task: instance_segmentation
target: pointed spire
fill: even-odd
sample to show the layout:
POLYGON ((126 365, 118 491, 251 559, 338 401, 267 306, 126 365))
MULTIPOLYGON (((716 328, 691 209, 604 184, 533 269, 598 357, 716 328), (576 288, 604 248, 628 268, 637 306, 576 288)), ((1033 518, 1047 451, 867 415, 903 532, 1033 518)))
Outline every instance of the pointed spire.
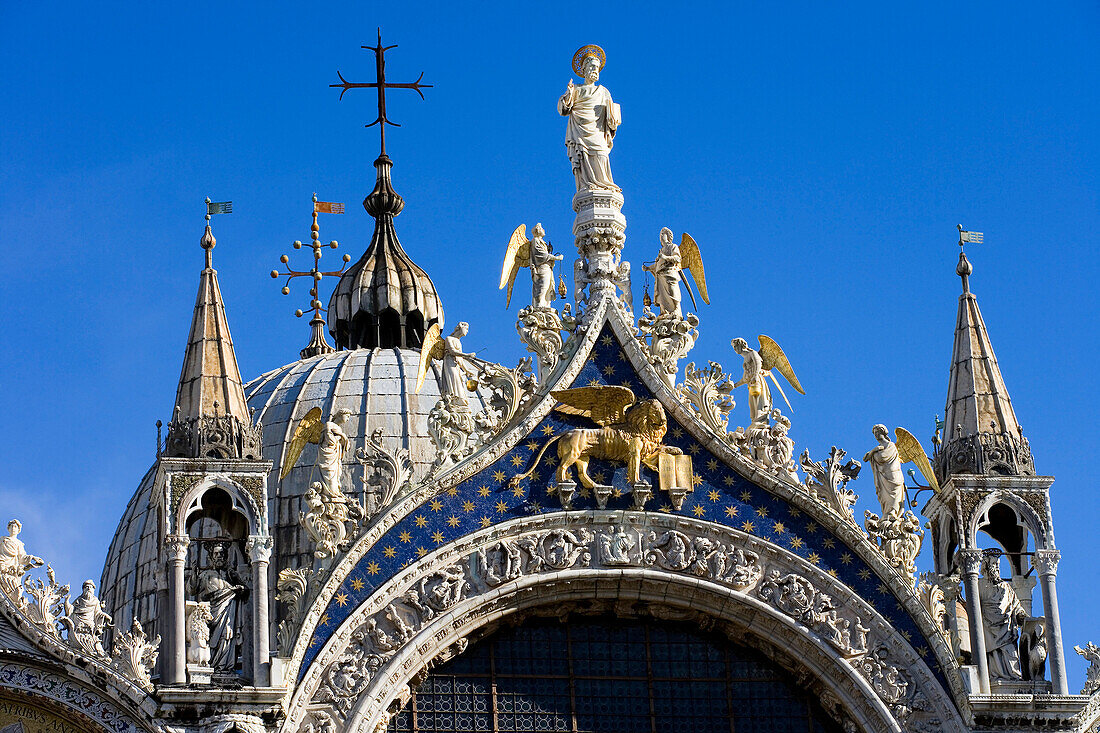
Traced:
POLYGON ((216 272, 213 268, 212 252, 216 244, 207 214, 207 226, 199 243, 205 252, 205 266, 201 273, 195 307, 179 382, 173 419, 169 424, 166 454, 171 457, 212 458, 260 458, 260 434, 252 424, 247 405, 216 272))
MULTIPOLYGON (((946 405, 944 443, 936 455, 936 469, 942 482, 953 474, 1014 475, 1035 475, 1034 466, 1028 443, 1017 420, 975 295, 970 292, 969 279, 974 269, 963 251, 956 270, 962 281, 946 405)), ((963 231, 960 226, 960 245, 981 242, 981 233, 963 231)))

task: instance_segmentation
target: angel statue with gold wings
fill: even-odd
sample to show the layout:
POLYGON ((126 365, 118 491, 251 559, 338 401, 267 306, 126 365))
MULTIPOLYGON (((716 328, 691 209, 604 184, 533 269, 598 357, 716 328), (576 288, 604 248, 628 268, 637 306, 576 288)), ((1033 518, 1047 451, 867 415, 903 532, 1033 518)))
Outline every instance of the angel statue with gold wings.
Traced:
POLYGON ((476 354, 462 352, 461 339, 468 334, 469 324, 461 321, 449 337, 441 337, 440 324, 433 324, 426 334, 421 349, 416 388, 418 394, 432 361, 442 361, 440 392, 442 400, 449 403, 456 401, 462 405, 468 405, 467 391, 471 391, 476 387, 477 371, 468 365, 476 354))
POLYGON ((743 357, 743 376, 733 387, 748 385, 750 417, 752 424, 761 424, 766 425, 773 408, 773 400, 767 380, 771 379, 783 398, 789 409, 793 409, 771 369, 777 369, 800 395, 805 393, 784 352, 776 342, 767 336, 759 335, 760 351, 752 349, 744 338, 736 338, 732 340, 731 345, 736 353, 743 357))
POLYGON ((504 260, 499 288, 503 289, 507 286, 506 308, 510 303, 514 281, 520 268, 529 267, 532 280, 532 307, 540 309, 549 309, 555 297, 554 264, 564 258, 561 254, 554 254, 551 246, 545 240, 545 232, 540 222, 536 223, 532 231, 532 239, 526 239, 526 224, 520 224, 512 234, 504 260))
POLYGON ((916 465, 932 488, 938 490, 938 484, 929 460, 918 439, 901 426, 895 429, 896 442, 890 441, 888 429, 880 423, 871 429, 879 444, 865 455, 864 460, 871 463, 876 491, 882 510, 882 516, 886 517, 902 511, 906 500, 906 490, 904 477, 901 467, 903 463, 912 462, 916 465))
POLYGON ((709 296, 707 290, 703 266, 698 246, 689 234, 683 233, 680 246, 675 245, 672 231, 666 227, 660 231, 660 248, 655 262, 643 265, 644 269, 653 274, 655 282, 654 291, 654 301, 660 309, 660 315, 674 315, 678 318, 682 318, 681 297, 680 286, 682 282, 687 289, 694 307, 698 308, 694 295, 689 284, 682 279, 684 270, 689 271, 694 279, 704 303, 709 304, 709 296))

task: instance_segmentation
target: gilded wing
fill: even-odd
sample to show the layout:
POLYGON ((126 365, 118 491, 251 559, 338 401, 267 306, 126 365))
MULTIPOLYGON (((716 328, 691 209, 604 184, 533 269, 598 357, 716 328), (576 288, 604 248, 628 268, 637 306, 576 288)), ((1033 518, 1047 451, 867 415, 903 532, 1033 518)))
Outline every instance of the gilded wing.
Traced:
POLYGON ((589 418, 602 427, 622 422, 626 411, 635 401, 635 395, 629 388, 620 386, 602 385, 554 391, 550 394, 560 402, 554 409, 564 414, 577 415, 589 418))
POLYGON ((437 322, 432 325, 425 334, 421 347, 415 393, 420 392, 428 369, 432 361, 442 359, 444 354, 444 346, 441 334, 441 324, 437 322))
POLYGON ((698 245, 686 231, 682 236, 682 241, 680 246, 681 264, 681 269, 687 269, 695 282, 704 303, 710 304, 705 277, 705 273, 698 245))
POLYGON ((895 442, 899 455, 899 460, 903 463, 911 461, 916 465, 935 492, 939 490, 939 485, 929 460, 918 439, 901 426, 895 429, 895 442))
POLYGON ((516 228, 511 236, 503 264, 499 289, 503 289, 507 284, 507 293, 506 308, 509 304, 515 279, 519 269, 530 265, 530 245, 525 235, 525 224, 521 224, 516 228))
POLYGON ((281 471, 280 480, 284 479, 296 464, 306 444, 310 443, 319 444, 324 424, 321 407, 314 407, 301 418, 296 427, 281 471))
POLYGON ((763 370, 777 369, 787 380, 797 392, 804 395, 805 393, 790 364, 785 354, 779 345, 772 339, 765 335, 759 335, 759 341, 763 370))

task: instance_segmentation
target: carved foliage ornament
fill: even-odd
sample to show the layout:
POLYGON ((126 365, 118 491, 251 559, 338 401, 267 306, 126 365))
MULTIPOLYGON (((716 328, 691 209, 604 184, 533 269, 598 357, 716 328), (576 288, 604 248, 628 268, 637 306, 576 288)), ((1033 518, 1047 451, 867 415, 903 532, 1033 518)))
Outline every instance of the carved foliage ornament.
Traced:
POLYGON ((330 719, 337 728, 341 727, 379 669, 432 619, 463 601, 521 577, 595 565, 605 567, 657 567, 670 572, 704 578, 735 591, 754 595, 820 637, 850 662, 868 681, 899 721, 926 722, 925 717, 911 715, 928 706, 909 673, 891 659, 888 645, 872 634, 869 622, 806 577, 777 566, 766 571, 759 555, 730 534, 692 534, 673 528, 658 529, 619 522, 595 527, 554 528, 492 542, 461 559, 416 580, 351 632, 349 643, 340 656, 325 666, 309 707, 315 727, 330 719))

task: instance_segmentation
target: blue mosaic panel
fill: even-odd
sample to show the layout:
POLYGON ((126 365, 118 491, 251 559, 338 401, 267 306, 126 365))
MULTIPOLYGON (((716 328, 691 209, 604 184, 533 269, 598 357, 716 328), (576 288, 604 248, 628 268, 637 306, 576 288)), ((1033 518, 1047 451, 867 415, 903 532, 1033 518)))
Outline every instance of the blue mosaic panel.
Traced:
POLYGON ((734 731, 829 733, 840 730, 810 695, 789 682, 789 676, 761 655, 716 635, 705 635, 682 625, 653 622, 574 618, 567 624, 546 620, 530 621, 518 628, 501 631, 474 645, 467 653, 431 672, 387 729, 392 733, 465 733, 475 731, 568 731, 578 733, 644 733, 659 732, 728 733, 734 731), (556 669, 544 669, 542 653, 553 648, 556 669))
MULTIPOLYGON (((553 411, 538 424, 530 436, 490 466, 416 508, 380 538, 343 581, 315 631, 299 672, 303 675, 327 639, 348 616, 381 585, 398 572, 440 546, 501 521, 561 509, 555 491, 554 467, 546 459, 557 459, 552 447, 533 474, 514 488, 509 486, 510 478, 530 468, 533 457, 549 438, 576 427, 594 427, 590 420, 553 411)), ((787 549, 842 581, 878 611, 911 644, 947 690, 944 674, 918 627, 886 585, 842 540, 796 507, 741 477, 691 437, 683 427, 670 417, 666 444, 677 446, 693 458, 694 490, 676 512, 658 490, 648 506, 651 510, 679 514, 731 527, 787 549)), ((605 327, 573 386, 619 385, 631 388, 638 400, 654 397, 651 391, 641 382, 611 330, 605 327)), ((589 475, 598 483, 614 487, 608 509, 631 509, 633 500, 626 480, 627 466, 594 459, 589 464, 589 475)), ((572 499, 574 510, 597 509, 595 498, 581 486, 572 499)), ((659 486, 656 474, 643 466, 643 479, 659 486)))

